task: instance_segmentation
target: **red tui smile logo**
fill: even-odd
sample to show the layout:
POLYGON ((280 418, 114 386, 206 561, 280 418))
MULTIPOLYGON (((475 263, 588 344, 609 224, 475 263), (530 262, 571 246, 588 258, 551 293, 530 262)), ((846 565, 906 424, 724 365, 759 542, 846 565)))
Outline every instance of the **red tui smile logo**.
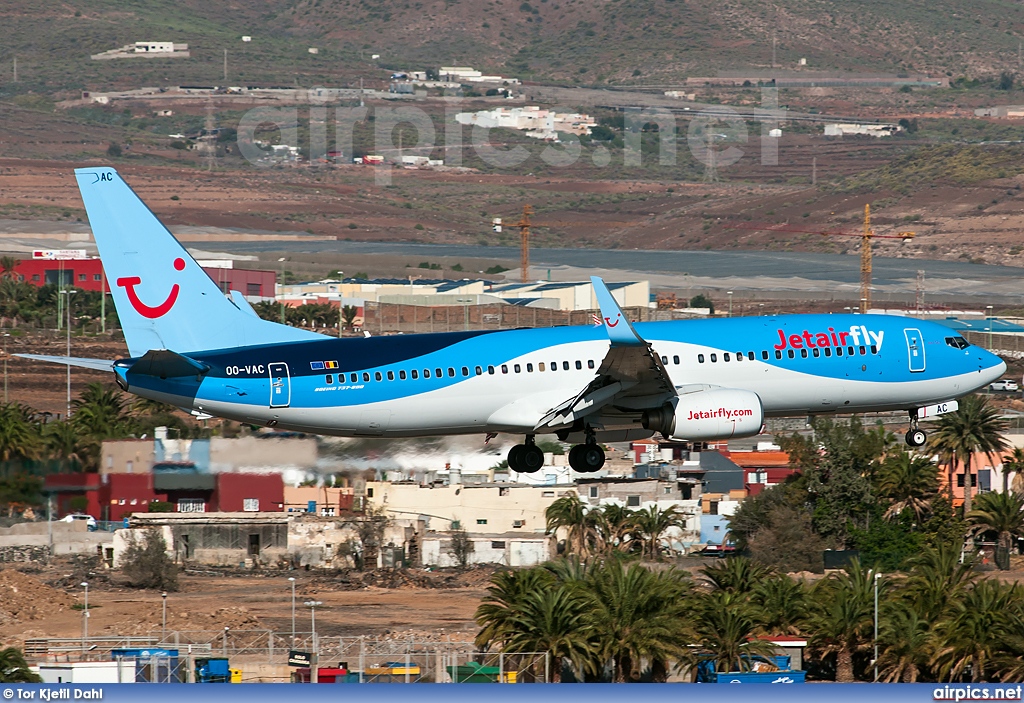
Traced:
POLYGON ((614 328, 619 324, 621 317, 620 313, 616 315, 614 323, 610 317, 605 317, 604 319, 609 328, 614 328))
MULTIPOLYGON (((181 287, 176 282, 172 287, 168 297, 160 304, 156 306, 150 306, 143 303, 134 288, 141 283, 141 278, 137 276, 117 278, 116 285, 124 288, 129 301, 134 309, 141 315, 150 319, 155 319, 161 317, 171 310, 175 303, 181 287)), ((173 266, 178 271, 182 271, 185 267, 185 262, 181 257, 174 259, 173 266)))

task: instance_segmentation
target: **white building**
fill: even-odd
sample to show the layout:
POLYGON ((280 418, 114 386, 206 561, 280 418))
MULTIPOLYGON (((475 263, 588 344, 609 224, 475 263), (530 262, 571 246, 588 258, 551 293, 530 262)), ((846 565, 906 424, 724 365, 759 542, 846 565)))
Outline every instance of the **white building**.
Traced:
POLYGON ((831 123, 824 126, 824 136, 872 136, 878 138, 892 136, 902 130, 901 126, 893 124, 866 124, 844 123, 831 123))
POLYGON ((559 132, 580 135, 589 135, 596 123, 591 116, 580 113, 560 113, 535 106, 524 106, 512 108, 499 107, 492 110, 456 114, 456 121, 464 125, 472 125, 487 128, 503 128, 526 131, 528 136, 535 138, 555 140, 559 132))

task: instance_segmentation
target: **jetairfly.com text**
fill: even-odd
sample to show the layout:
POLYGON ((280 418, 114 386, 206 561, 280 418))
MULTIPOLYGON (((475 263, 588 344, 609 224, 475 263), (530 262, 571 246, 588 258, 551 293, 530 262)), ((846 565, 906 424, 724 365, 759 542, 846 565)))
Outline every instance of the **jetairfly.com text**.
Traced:
POLYGON ((723 418, 727 419, 731 419, 743 417, 752 417, 754 413, 752 409, 741 409, 733 410, 722 408, 716 410, 704 411, 698 411, 690 410, 687 420, 702 420, 723 418))
POLYGON ((838 347, 845 346, 874 345, 879 351, 883 343, 884 331, 875 332, 862 325, 852 325, 848 331, 837 331, 830 326, 827 332, 813 332, 806 330, 799 334, 794 333, 787 336, 784 330, 778 328, 779 343, 774 345, 774 349, 783 350, 789 347, 794 349, 838 347))

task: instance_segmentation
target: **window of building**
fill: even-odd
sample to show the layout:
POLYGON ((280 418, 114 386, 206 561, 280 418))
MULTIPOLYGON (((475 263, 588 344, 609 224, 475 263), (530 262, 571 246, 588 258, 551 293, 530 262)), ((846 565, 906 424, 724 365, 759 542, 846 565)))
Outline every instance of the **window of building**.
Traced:
POLYGON ((509 487, 499 487, 499 497, 506 496, 510 495, 509 494, 509 487))
POLYGON ((699 363, 705 363, 705 358, 703 354, 698 354, 697 358, 699 363))
POLYGON ((33 274, 32 277, 32 281, 34 282, 38 282, 40 279, 40 275, 38 274, 33 274))
POLYGON ((177 512, 184 513, 205 513, 206 504, 203 499, 187 498, 178 499, 177 506, 177 512))
POLYGON ((555 492, 553 491, 543 491, 542 496, 543 497, 553 497, 555 496, 555 492))
POLYGON ((718 515, 718 509, 719 501, 709 501, 709 514, 714 515, 718 515))
POLYGON ((87 279, 87 274, 79 274, 79 281, 86 281, 87 279))
POLYGON ((98 282, 102 280, 102 275, 100 274, 94 274, 93 276, 93 280, 98 282))
POLYGON ((719 532, 721 528, 721 526, 719 525, 714 525, 713 527, 713 531, 715 532, 719 532))
POLYGON ((597 486, 590 486, 589 489, 589 497, 592 498, 598 498, 598 496, 599 490, 597 486))
POLYGON ((640 495, 631 495, 627 497, 626 503, 627 507, 640 507, 640 495))
POLYGON ((243 498, 243 512, 259 512, 259 498, 243 498))
POLYGON ((262 289, 261 284, 257 283, 246 283, 246 295, 249 296, 258 297, 262 296, 262 289))
POLYGON ((374 488, 370 487, 366 489, 367 497, 369 498, 373 498, 374 496, 374 488))
POLYGON ((488 520, 486 519, 476 519, 476 524, 480 525, 484 525, 488 524, 488 520))
POLYGON ((334 381, 334 379, 333 375, 329 374, 325 378, 327 386, 328 385, 333 385, 334 381))
POLYGON ((669 495, 672 493, 672 487, 670 486, 665 486, 664 489, 664 494, 669 495))
POLYGON ((497 550, 504 550, 506 547, 506 541, 491 541, 491 548, 497 550))
POLYGON ((382 381, 383 377, 382 378, 382 373, 378 371, 374 373, 374 379, 379 382, 382 381))
POLYGON ((256 533, 248 534, 248 555, 255 557, 259 556, 261 547, 260 542, 260 534, 256 533))
POLYGON ((514 520, 512 526, 517 529, 520 528, 524 527, 526 521, 522 520, 514 520))

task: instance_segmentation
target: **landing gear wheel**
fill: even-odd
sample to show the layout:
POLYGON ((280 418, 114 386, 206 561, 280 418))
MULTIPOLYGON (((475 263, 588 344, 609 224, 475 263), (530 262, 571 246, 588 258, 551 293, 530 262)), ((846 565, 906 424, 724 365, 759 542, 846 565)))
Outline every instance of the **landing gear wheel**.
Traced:
POLYGON ((913 447, 918 447, 922 446, 926 443, 927 437, 926 433, 922 430, 918 428, 912 428, 906 433, 905 440, 907 445, 913 447))
POLYGON ((592 473, 600 470, 603 466, 605 462, 605 454, 601 446, 596 444, 583 444, 574 446, 570 451, 569 456, 569 463, 571 468, 580 473, 592 473))
POLYGON ((507 460, 509 468, 518 472, 524 472, 522 461, 523 454, 527 449, 526 445, 521 444, 517 444, 510 449, 507 460))
POLYGON ((540 470, 544 464, 544 454, 542 449, 533 444, 527 444, 525 445, 516 445, 522 447, 522 451, 518 453, 518 460, 521 467, 519 471, 527 473, 533 473, 540 470))

